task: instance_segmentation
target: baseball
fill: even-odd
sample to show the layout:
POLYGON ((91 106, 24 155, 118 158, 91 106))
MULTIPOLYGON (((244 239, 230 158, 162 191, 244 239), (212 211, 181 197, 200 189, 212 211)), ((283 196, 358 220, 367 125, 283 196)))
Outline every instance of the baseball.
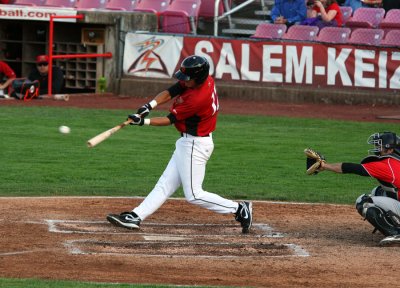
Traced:
POLYGON ((60 126, 59 128, 59 132, 63 134, 67 134, 71 132, 70 131, 71 129, 67 126, 60 126))

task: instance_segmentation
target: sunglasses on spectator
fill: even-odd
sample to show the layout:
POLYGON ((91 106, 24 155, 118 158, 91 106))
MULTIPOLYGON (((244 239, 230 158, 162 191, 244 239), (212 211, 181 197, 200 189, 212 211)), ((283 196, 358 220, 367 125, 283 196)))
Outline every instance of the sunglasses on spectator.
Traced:
POLYGON ((48 63, 44 62, 40 63, 38 63, 37 66, 48 66, 48 63))

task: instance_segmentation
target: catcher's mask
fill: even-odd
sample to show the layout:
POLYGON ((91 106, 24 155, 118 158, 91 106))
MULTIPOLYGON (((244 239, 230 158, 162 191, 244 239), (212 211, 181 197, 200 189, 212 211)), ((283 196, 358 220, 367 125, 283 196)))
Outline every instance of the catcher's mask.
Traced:
POLYGON ((206 80, 209 74, 209 70, 210 66, 206 58, 199 56, 193 55, 186 58, 182 61, 180 69, 175 73, 175 77, 179 80, 184 81, 188 81, 194 79, 197 84, 201 84, 206 80))
POLYGON ((371 154, 380 155, 381 152, 385 149, 393 149, 396 154, 400 155, 400 138, 395 134, 397 133, 389 132, 378 132, 380 133, 375 133, 371 135, 368 139, 367 143, 375 146, 374 147, 374 148, 367 151, 371 154))

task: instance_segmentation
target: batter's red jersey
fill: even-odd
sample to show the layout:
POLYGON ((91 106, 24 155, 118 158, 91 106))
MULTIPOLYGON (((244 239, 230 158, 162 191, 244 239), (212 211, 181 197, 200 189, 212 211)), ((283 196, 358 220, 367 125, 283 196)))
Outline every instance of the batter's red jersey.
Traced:
POLYGON ((201 85, 194 88, 184 88, 184 83, 179 83, 183 89, 181 93, 176 97, 170 111, 176 118, 175 125, 176 129, 182 133, 187 133, 196 136, 205 136, 215 131, 219 106, 218 98, 215 87, 214 80, 211 76, 209 76, 201 85))
POLYGON ((15 72, 9 67, 9 65, 2 61, 0 61, 0 74, 3 74, 9 79, 15 78, 16 76, 15 72))
POLYGON ((391 183, 393 185, 397 188, 400 188, 400 160, 396 158, 388 156, 390 157, 382 157, 378 160, 366 163, 362 163, 362 165, 369 174, 370 176, 387 183, 391 183))

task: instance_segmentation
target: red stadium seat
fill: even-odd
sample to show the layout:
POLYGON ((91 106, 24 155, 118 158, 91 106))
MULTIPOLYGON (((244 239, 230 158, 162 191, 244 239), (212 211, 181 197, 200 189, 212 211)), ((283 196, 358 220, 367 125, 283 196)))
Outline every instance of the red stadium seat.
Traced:
POLYGON ((15 5, 32 6, 43 6, 45 4, 45 0, 15 0, 13 4, 15 5))
POLYGON ((136 6, 134 9, 134 11, 148 12, 152 12, 156 14, 160 13, 164 11, 169 7, 170 1, 168 0, 141 0, 136 6))
POLYGON ((386 35, 384 39, 382 40, 381 45, 382 46, 395 46, 399 47, 400 45, 400 30, 390 30, 386 35))
POLYGON ((400 29, 400 9, 392 9, 388 11, 385 17, 382 21, 379 26, 380 29, 384 29, 386 33, 387 32, 392 29, 400 29))
POLYGON ((353 11, 352 7, 348 6, 340 6, 340 9, 342 13, 342 21, 343 25, 345 25, 347 21, 351 18, 353 11))
POLYGON ((188 33, 197 34, 197 24, 201 2, 201 0, 174 0, 171 4, 165 11, 161 13, 161 21, 162 25, 161 25, 163 32, 170 33, 190 34, 188 33))
MULTIPOLYGON (((132 0, 108 0, 106 4, 105 8, 109 10, 114 10, 129 11, 133 11, 133 10, 136 6, 138 1, 132 0)), ((145 1, 147 0, 143 0, 145 1)))
POLYGON ((79 10, 80 9, 84 10, 89 9, 103 9, 105 8, 106 0, 77 0, 76 3, 75 8, 79 10))
POLYGON ((353 30, 351 34, 349 39, 349 43, 356 44, 364 44, 378 46, 380 45, 383 38, 384 33, 385 32, 381 29, 359 28, 354 30, 353 30))
POLYGON ((284 33, 283 39, 296 40, 315 41, 317 37, 319 29, 317 26, 296 25, 294 25, 290 27, 289 28, 285 35, 284 33))
POLYGON ((283 37, 287 30, 287 26, 284 24, 264 23, 260 23, 262 24, 257 25, 255 34, 250 37, 252 38, 273 39, 279 39, 283 37))
POLYGON ((76 4, 76 0, 45 0, 44 6, 58 7, 67 8, 74 8, 76 4))
MULTIPOLYGON (((209 18, 213 18, 214 16, 215 0, 202 0, 201 2, 199 14, 199 17, 209 18)), ((224 12, 223 0, 221 0, 219 5, 218 14, 219 16, 223 14, 224 12)))
POLYGON ((325 27, 320 30, 317 39, 317 41, 321 42, 330 43, 347 43, 351 33, 351 29, 347 27, 325 27))
POLYGON ((383 19, 385 14, 385 10, 382 8, 371 8, 361 7, 355 11, 352 17, 347 21, 345 26, 352 28, 350 29, 361 28, 376 28, 379 26, 383 19))

